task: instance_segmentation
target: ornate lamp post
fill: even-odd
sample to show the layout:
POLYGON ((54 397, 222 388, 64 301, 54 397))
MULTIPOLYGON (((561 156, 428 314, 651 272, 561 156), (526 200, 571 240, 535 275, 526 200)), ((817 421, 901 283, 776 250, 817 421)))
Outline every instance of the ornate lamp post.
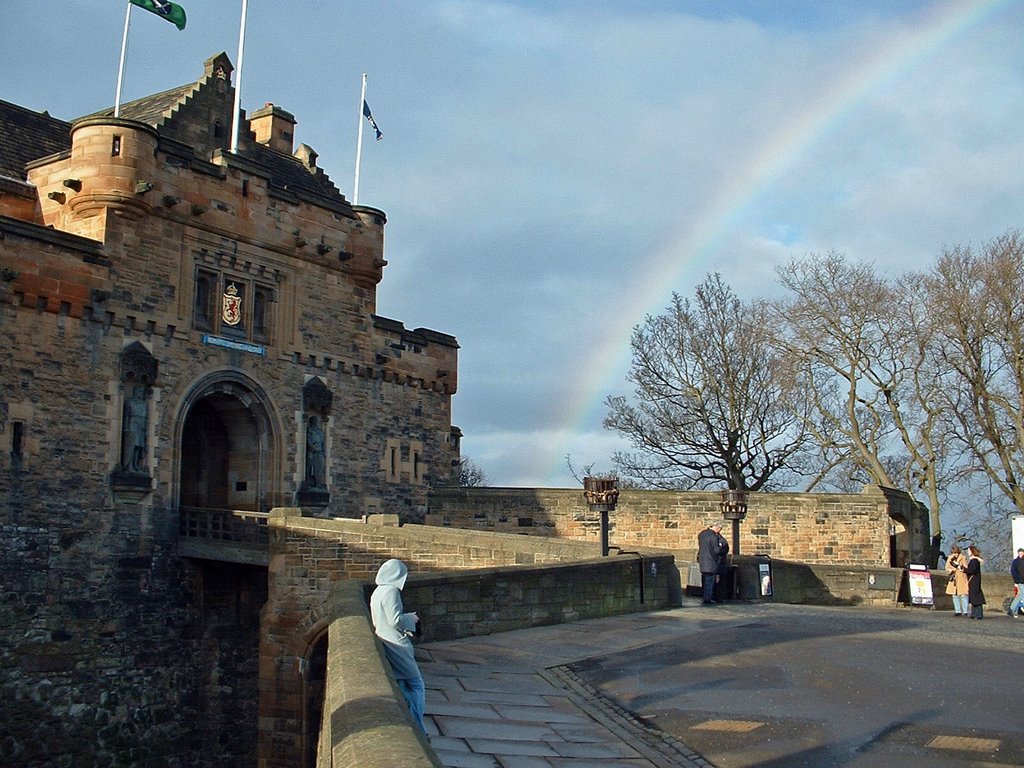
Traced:
POLYGON ((738 489, 728 489, 721 492, 720 508, 724 519, 732 521, 732 547, 731 551, 734 556, 739 554, 739 523, 745 518, 747 511, 747 491, 738 489))
POLYGON ((608 556, 609 550, 609 543, 608 530, 609 526, 608 513, 614 511, 619 493, 617 486, 617 478, 601 478, 588 476, 584 478, 584 495, 591 512, 601 512, 601 542, 602 556, 608 556))

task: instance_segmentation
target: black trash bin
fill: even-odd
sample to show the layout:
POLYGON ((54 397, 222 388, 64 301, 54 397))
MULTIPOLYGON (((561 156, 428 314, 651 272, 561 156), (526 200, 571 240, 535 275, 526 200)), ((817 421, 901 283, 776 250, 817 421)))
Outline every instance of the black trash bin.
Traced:
POLYGON ((752 600, 760 600, 772 597, 772 582, 771 559, 768 555, 759 554, 752 556, 740 556, 733 561, 736 572, 735 594, 739 599, 752 600))

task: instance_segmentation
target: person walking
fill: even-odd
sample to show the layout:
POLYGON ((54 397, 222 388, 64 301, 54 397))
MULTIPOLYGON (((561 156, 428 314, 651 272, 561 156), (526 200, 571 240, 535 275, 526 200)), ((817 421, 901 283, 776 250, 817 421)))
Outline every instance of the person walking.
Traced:
POLYGON ((414 656, 414 651, 410 638, 415 633, 418 616, 415 612, 404 612, 401 593, 407 578, 409 568, 399 559, 389 559, 380 566, 375 578, 376 587, 370 597, 370 612, 376 635, 382 640, 386 656, 415 721, 419 728, 426 734, 423 718, 425 707, 425 685, 414 656))
POLYGON ((949 578, 946 588, 946 593, 951 596, 953 605, 954 617, 968 616, 968 580, 965 572, 967 559, 959 546, 953 545, 946 563, 946 569, 949 574, 949 578))
POLYGON ((710 522, 707 527, 698 534, 698 562, 701 574, 702 594, 703 605, 710 605, 718 602, 715 598, 715 585, 725 565, 729 546, 725 538, 721 536, 722 523, 716 520, 710 522))
POLYGON ((968 600, 970 607, 969 618, 983 620, 983 607, 986 603, 981 582, 981 571, 983 563, 980 550, 973 544, 968 547, 969 558, 965 570, 968 582, 968 600))
POLYGON ((1017 555, 1010 564, 1010 571, 1015 589, 1015 594, 1007 613, 1014 618, 1018 618, 1018 613, 1024 606, 1024 548, 1018 548, 1017 555))

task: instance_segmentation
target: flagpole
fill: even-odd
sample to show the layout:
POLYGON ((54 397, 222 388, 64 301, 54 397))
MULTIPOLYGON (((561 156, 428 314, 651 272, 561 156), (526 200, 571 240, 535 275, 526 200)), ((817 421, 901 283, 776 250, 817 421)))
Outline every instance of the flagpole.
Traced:
POLYGON ((237 154, 240 125, 240 101, 245 31, 247 11, 247 0, 242 0, 242 4, 238 47, 237 66, 235 73, 235 89, 233 111, 232 133, 230 149, 231 153, 237 154))
POLYGON ((367 79, 367 75, 363 72, 362 77, 361 93, 358 111, 358 125, 357 146, 354 183, 352 204, 357 206, 358 202, 361 153, 363 134, 364 110, 365 98, 367 79))
POLYGON ((114 109, 114 117, 119 118, 123 78, 129 29, 130 19, 132 4, 127 2, 121 50, 114 109))

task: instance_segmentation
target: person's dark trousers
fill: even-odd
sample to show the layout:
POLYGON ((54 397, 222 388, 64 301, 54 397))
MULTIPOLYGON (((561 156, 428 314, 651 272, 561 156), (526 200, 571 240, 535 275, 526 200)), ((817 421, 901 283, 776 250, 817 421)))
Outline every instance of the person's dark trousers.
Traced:
POLYGON ((714 602, 714 593, 716 573, 705 573, 701 572, 702 592, 703 603, 709 603, 714 602))

